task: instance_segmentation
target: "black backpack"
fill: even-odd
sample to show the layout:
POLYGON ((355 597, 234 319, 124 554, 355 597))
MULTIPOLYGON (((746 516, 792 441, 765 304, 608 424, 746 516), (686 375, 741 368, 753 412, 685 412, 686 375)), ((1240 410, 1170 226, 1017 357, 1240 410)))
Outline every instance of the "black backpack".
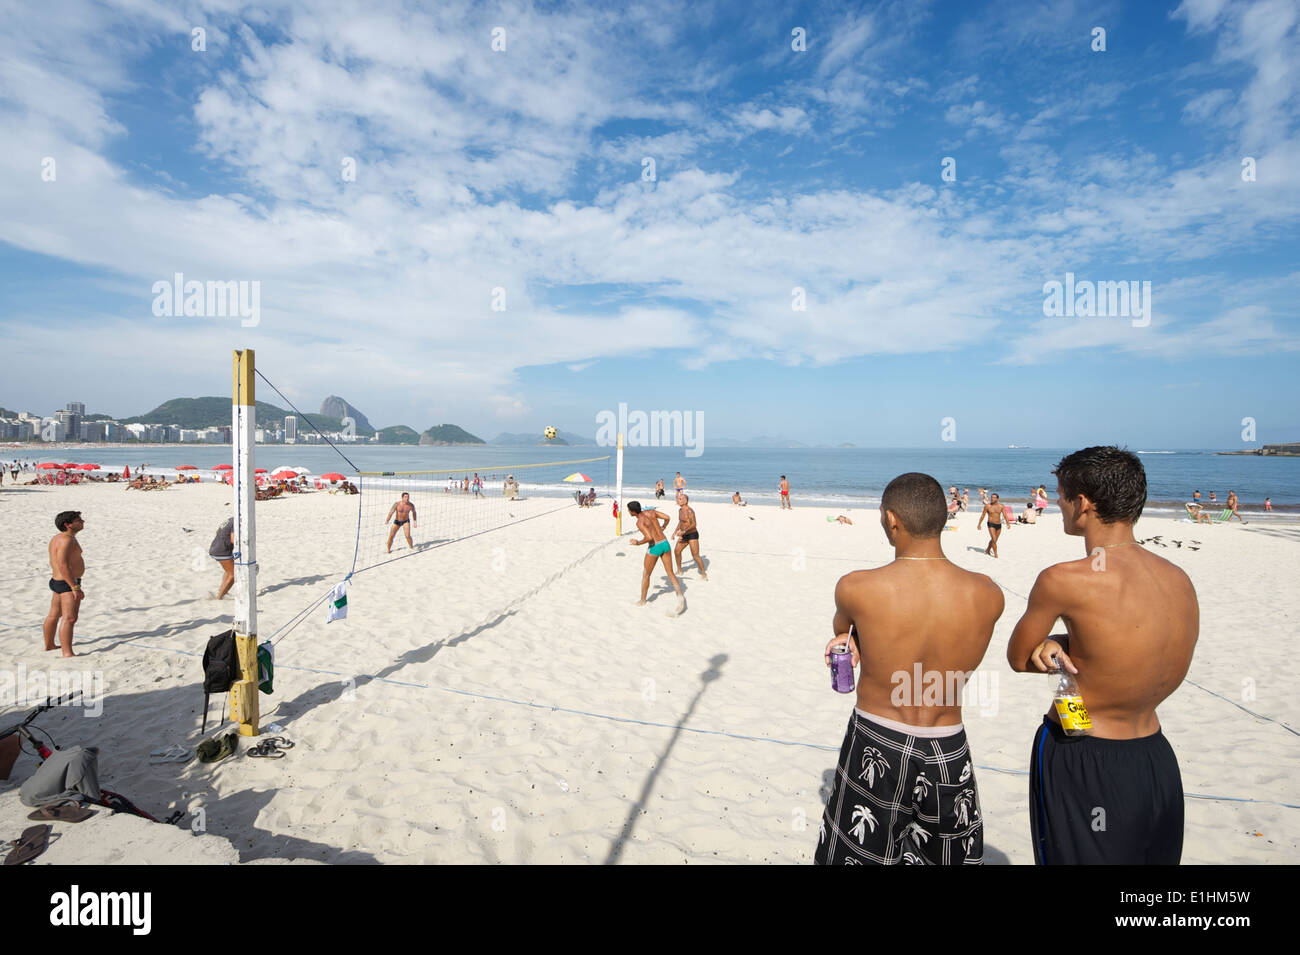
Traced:
POLYGON ((238 679, 241 673, 233 630, 228 630, 210 638, 202 658, 204 676, 203 687, 205 698, 204 702, 203 721, 201 732, 205 732, 210 694, 227 692, 238 679))

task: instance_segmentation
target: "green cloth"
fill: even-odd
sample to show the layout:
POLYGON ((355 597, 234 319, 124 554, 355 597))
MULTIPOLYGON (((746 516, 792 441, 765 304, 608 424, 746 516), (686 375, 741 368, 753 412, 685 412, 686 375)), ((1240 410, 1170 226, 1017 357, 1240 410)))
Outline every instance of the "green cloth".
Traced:
POLYGON ((259 645, 257 653, 259 677, 259 690, 270 695, 273 691, 274 650, 272 643, 267 642, 259 645))

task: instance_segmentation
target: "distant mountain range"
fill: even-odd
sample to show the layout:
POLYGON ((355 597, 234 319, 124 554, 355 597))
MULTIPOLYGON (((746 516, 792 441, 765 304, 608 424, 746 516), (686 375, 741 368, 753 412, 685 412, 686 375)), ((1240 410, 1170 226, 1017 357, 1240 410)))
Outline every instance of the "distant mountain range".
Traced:
POLYGON ((557 437, 552 440, 547 440, 543 434, 531 432, 525 433, 503 433, 494 438, 488 443, 495 446, 576 445, 595 445, 595 438, 585 438, 577 434, 557 429, 557 437))

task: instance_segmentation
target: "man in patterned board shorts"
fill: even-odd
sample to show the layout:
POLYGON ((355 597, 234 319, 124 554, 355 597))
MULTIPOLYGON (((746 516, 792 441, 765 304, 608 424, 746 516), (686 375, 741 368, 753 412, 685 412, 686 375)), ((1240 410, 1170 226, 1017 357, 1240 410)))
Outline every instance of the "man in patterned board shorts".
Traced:
POLYGON ((834 636, 825 649, 828 666, 832 646, 847 642, 859 669, 857 704, 844 737, 833 786, 821 824, 814 860, 819 864, 979 864, 983 862, 982 820, 971 758, 961 720, 961 687, 983 658, 1004 605, 1001 589, 986 576, 962 570, 943 557, 940 540, 948 514, 943 488, 929 475, 909 473, 892 480, 881 497, 881 524, 895 551, 895 561, 877 569, 851 572, 837 582, 834 636))

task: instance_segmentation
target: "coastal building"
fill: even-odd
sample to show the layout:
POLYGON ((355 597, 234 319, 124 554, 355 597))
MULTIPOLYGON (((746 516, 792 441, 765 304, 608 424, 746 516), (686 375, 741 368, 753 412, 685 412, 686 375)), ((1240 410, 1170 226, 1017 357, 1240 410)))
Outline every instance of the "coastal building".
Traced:
POLYGON ((289 444, 296 443, 297 439, 296 428, 296 416, 290 416, 285 417, 284 436, 284 443, 289 444))
POLYGON ((56 440, 80 441, 82 415, 69 409, 60 409, 54 413, 54 418, 61 428, 63 436, 56 440))
POLYGON ((76 402, 69 402, 66 406, 66 410, 79 416, 84 417, 86 412, 84 403, 76 402))

